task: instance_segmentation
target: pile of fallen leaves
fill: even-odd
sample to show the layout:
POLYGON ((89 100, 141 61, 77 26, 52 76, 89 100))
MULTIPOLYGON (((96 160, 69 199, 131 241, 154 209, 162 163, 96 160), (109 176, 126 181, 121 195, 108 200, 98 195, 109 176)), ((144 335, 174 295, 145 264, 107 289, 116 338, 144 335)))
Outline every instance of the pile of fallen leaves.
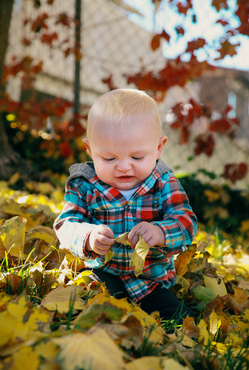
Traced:
POLYGON ((197 319, 185 318, 183 325, 178 325, 177 321, 161 322, 157 312, 150 315, 141 310, 139 306, 128 302, 124 299, 118 300, 110 296, 103 285, 92 281, 88 272, 79 272, 84 263, 69 254, 65 254, 58 249, 58 241, 52 227, 53 221, 63 207, 63 190, 48 183, 38 183, 30 182, 26 184, 26 191, 15 191, 10 188, 12 180, 0 183, 0 261, 1 265, 0 280, 0 369, 125 369, 129 370, 166 369, 249 369, 249 335, 249 257, 246 244, 242 237, 233 238, 199 231, 193 245, 176 259, 177 283, 172 289, 179 298, 183 298, 195 311, 197 319))

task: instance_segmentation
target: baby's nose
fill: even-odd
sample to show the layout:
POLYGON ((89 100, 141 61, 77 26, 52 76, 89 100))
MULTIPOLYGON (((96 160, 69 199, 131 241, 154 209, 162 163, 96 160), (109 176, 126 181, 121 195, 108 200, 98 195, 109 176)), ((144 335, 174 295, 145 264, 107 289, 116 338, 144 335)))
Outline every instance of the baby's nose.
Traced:
POLYGON ((117 169, 120 171, 125 172, 129 170, 130 170, 131 166, 130 162, 128 161, 119 161, 117 165, 117 169))

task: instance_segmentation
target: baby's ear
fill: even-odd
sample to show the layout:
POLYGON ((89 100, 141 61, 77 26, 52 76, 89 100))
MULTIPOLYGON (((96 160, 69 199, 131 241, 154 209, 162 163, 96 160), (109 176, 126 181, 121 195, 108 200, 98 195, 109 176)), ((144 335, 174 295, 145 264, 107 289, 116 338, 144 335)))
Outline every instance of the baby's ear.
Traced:
POLYGON ((90 155, 91 155, 91 151, 89 141, 87 138, 84 138, 83 141, 83 143, 90 155))
POLYGON ((164 147, 164 146, 166 143, 168 138, 166 137, 168 136, 164 136, 160 137, 160 139, 158 147, 157 159, 159 159, 162 153, 162 151, 164 147))

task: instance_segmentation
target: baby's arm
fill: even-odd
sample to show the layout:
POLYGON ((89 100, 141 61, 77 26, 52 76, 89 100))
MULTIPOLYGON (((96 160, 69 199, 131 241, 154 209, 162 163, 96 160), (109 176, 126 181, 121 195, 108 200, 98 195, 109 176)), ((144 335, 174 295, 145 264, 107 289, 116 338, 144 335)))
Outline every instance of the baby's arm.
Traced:
POLYGON ((178 179, 172 175, 170 178, 166 175, 165 181, 162 181, 162 207, 163 215, 161 221, 141 222, 137 225, 133 227, 128 236, 130 242, 133 248, 138 240, 138 233, 140 233, 151 248, 155 246, 160 248, 161 253, 166 254, 171 253, 176 254, 186 250, 186 247, 191 244, 192 241, 196 232, 197 224, 197 219, 191 207, 187 196, 178 179))
POLYGON ((85 247, 87 251, 93 251, 98 254, 102 255, 106 255, 114 242, 114 238, 113 240, 114 234, 113 232, 108 226, 104 225, 96 225, 92 230, 86 242, 86 246, 85 247))
MULTIPOLYGON (((89 258, 91 260, 99 256, 95 253, 102 252, 98 254, 105 254, 105 248, 96 245, 98 239, 97 235, 99 231, 99 228, 106 227, 103 225, 97 225, 96 221, 93 220, 86 201, 87 193, 87 183, 85 183, 83 179, 76 179, 71 181, 67 187, 65 195, 65 205, 61 213, 54 222, 54 229, 61 244, 61 248, 70 252, 77 257, 84 259, 89 258)), ((107 237, 107 238, 111 238, 112 231, 106 226, 109 231, 107 237)), ((109 240, 106 245, 109 250, 110 248, 109 240)), ((106 243, 105 239, 104 243, 106 243)))

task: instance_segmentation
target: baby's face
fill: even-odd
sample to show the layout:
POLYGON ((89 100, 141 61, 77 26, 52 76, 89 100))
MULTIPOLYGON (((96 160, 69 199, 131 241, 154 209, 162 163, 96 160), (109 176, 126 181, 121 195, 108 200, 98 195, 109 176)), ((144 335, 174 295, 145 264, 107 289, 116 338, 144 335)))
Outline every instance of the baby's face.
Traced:
POLYGON ((91 129, 88 139, 84 139, 84 143, 89 151, 94 163, 96 173, 102 181, 120 190, 128 190, 138 186, 148 177, 155 166, 156 160, 160 157, 163 147, 167 140, 166 136, 160 137, 160 131, 150 122, 146 123, 141 119, 137 119, 134 123, 127 126, 123 126, 119 124, 113 124, 107 128, 106 125, 98 125, 98 128, 91 129))

